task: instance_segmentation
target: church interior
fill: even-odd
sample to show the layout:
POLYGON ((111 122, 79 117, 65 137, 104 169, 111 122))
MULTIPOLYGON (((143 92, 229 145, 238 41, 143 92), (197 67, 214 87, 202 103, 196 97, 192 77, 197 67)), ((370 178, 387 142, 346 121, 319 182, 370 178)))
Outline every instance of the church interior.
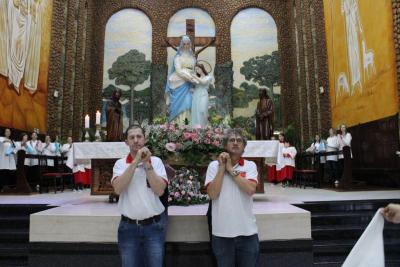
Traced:
POLYGON ((122 266, 118 248, 118 230, 121 214, 117 206, 121 200, 113 183, 116 161, 133 152, 127 138, 131 125, 141 128, 150 152, 163 161, 168 182, 164 193, 168 223, 166 232, 164 266, 217 266, 211 245, 208 211, 212 202, 205 181, 209 164, 228 147, 223 136, 231 129, 241 128, 245 147, 241 158, 255 162, 258 176, 252 211, 257 224, 259 243, 258 266, 372 266, 354 262, 364 236, 379 236, 383 243, 369 253, 383 258, 380 266, 400 266, 400 225, 382 219, 382 228, 372 233, 367 231, 385 206, 400 203, 400 0, 206 0, 0 0, 0 266, 122 266))

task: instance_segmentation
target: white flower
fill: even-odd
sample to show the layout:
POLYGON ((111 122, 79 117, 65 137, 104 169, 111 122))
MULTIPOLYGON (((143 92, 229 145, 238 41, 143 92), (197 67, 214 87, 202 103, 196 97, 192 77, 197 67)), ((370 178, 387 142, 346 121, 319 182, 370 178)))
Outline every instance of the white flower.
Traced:
POLYGON ((167 143, 166 143, 165 147, 168 151, 173 152, 175 152, 176 148, 176 144, 171 142, 167 143))

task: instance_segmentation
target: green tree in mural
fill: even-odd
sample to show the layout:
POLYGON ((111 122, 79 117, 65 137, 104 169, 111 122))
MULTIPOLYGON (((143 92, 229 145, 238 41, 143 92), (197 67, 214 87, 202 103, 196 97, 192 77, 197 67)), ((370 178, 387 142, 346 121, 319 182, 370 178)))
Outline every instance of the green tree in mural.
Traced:
POLYGON ((279 55, 278 51, 272 51, 271 55, 267 54, 263 56, 254 57, 244 62, 242 67, 240 69, 240 73, 245 76, 245 79, 257 83, 261 86, 266 86, 272 89, 274 84, 280 84, 279 65, 279 55))
POLYGON ((243 82, 242 84, 241 82, 240 88, 243 88, 245 90, 247 99, 249 101, 253 101, 251 100, 257 99, 259 98, 259 94, 258 92, 259 88, 256 85, 252 84, 248 84, 247 82, 243 82))
MULTIPOLYGON (((151 68, 151 62, 145 58, 145 54, 135 49, 129 51, 125 54, 118 57, 116 61, 112 65, 112 67, 108 71, 110 81, 111 80, 115 79, 115 85, 126 85, 130 87, 131 96, 130 97, 130 104, 133 105, 134 95, 134 88, 147 80, 150 74, 151 68)), ((131 121, 133 118, 133 108, 131 108, 130 117, 131 121)))
MULTIPOLYGON (((278 51, 273 51, 271 55, 267 54, 262 56, 256 57, 251 58, 243 63, 243 65, 240 69, 240 73, 245 76, 246 81, 251 81, 260 85, 268 87, 267 91, 269 95, 274 102, 275 118, 275 128, 278 129, 281 127, 280 120, 281 120, 280 105, 280 95, 275 95, 272 90, 274 85, 280 85, 280 74, 279 55, 278 51)), ((245 87, 243 82, 241 87, 245 87)), ((253 94, 252 90, 249 91, 253 94)))

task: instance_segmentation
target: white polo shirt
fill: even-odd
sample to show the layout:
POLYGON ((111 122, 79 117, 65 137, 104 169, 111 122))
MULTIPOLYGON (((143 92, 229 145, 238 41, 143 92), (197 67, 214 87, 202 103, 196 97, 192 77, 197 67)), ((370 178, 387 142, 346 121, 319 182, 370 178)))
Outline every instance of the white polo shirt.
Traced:
MULTIPOLYGON (((135 171, 132 179, 125 190, 121 192, 118 204, 118 207, 122 215, 134 219, 140 220, 149 218, 162 213, 165 209, 159 198, 147 184, 146 172, 144 168, 143 164, 139 164, 135 171)), ((111 182, 122 174, 133 160, 130 154, 128 156, 118 160, 115 164, 113 170, 113 174, 111 182)), ((160 158, 152 156, 150 160, 156 174, 164 179, 167 184, 168 180, 165 168, 160 158)))
MULTIPOLYGON (((218 197, 212 201, 212 233, 214 236, 225 237, 250 236, 258 233, 255 216, 252 211, 253 205, 253 197, 242 191, 234 181, 231 175, 225 172, 220 193, 218 197)), ((233 167, 243 179, 247 179, 257 183, 258 175, 256 164, 254 162, 240 159, 238 164, 233 167)), ((218 170, 219 165, 218 161, 214 161, 209 164, 207 171, 205 184, 207 185, 214 180, 218 170)))

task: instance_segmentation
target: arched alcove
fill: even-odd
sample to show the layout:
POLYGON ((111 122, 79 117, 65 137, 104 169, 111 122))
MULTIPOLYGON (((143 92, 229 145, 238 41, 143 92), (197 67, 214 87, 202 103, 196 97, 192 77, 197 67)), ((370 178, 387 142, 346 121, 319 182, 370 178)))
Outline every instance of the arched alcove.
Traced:
MULTIPOLYGON (((151 21, 145 13, 137 9, 127 8, 114 13, 107 22, 105 30, 104 49, 103 77, 102 96, 103 101, 102 110, 102 114, 105 115, 107 103, 110 101, 112 92, 117 89, 122 89, 122 96, 120 101, 122 105, 123 113, 124 129, 128 126, 130 122, 135 120, 140 121, 147 118, 150 113, 148 111, 151 106, 150 71, 152 52, 152 28, 151 21)), ((102 115, 102 124, 106 125, 106 117, 102 115)))
POLYGON ((267 12, 259 8, 246 8, 237 13, 232 21, 231 28, 231 49, 234 75, 232 105, 233 103, 233 118, 242 117, 250 122, 254 122, 255 118, 255 112, 259 98, 257 89, 266 88, 269 95, 274 101, 275 119, 275 128, 280 129, 280 69, 278 47, 277 26, 272 16, 267 12))

